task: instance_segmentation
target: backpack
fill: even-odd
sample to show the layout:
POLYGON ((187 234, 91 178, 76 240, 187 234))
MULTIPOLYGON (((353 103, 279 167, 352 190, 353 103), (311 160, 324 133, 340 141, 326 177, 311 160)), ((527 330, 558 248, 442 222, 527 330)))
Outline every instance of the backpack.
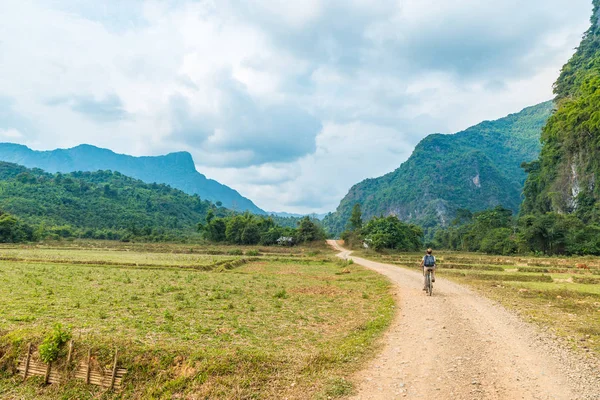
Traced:
POLYGON ((435 264, 435 257, 432 255, 427 254, 424 258, 424 266, 429 267, 433 267, 435 264))

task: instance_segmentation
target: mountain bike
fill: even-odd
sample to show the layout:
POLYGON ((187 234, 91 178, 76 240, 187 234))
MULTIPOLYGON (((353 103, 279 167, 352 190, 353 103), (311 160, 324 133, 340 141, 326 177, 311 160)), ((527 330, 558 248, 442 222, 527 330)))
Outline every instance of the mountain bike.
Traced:
POLYGON ((425 286, 427 295, 432 296, 433 288, 432 278, 431 273, 432 275, 433 268, 431 268, 425 267, 425 286))

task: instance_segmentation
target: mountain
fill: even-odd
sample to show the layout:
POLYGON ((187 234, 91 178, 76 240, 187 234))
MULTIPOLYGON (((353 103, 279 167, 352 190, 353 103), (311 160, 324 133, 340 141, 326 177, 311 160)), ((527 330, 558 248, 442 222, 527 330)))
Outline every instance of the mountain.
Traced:
POLYGON ((269 214, 277 217, 286 218, 302 218, 306 216, 308 216, 314 219, 321 220, 328 214, 319 214, 315 213, 309 214, 302 214, 283 212, 269 212, 269 214))
POLYGON ((575 54, 563 68, 554 88, 556 97, 557 111, 548 121, 542 132, 541 139, 543 147, 538 160, 525 166, 529 173, 524 191, 525 199, 522 210, 524 214, 544 214, 552 211, 560 215, 574 215, 586 224, 600 222, 600 26, 600 0, 593 0, 594 8, 590 28, 585 34, 575 54))
POLYGON ((432 134, 423 139, 416 147, 409 159, 393 172, 378 178, 365 180, 352 187, 335 212, 325 218, 324 225, 331 233, 338 234, 345 229, 353 207, 358 202, 361 206, 364 219, 382 215, 396 215, 402 220, 418 224, 425 228, 426 235, 430 237, 433 230, 446 225, 452 220, 457 209, 482 210, 499 205, 518 211, 521 201, 521 194, 526 175, 519 165, 524 162, 537 158, 541 147, 539 140, 541 130, 553 109, 553 102, 545 102, 495 121, 487 121, 455 134, 432 134))
POLYGON ((258 214, 266 214, 250 200, 242 196, 236 191, 216 181, 207 178, 196 170, 192 156, 186 152, 179 152, 161 156, 136 157, 115 153, 111 150, 99 148, 89 145, 82 145, 69 149, 60 149, 49 151, 35 151, 23 145, 7 143, 0 143, 0 160, 18 164, 30 168, 39 168, 51 173, 62 172, 112 170, 148 183, 164 183, 189 194, 198 194, 201 198, 214 202, 221 201, 224 207, 239 211, 248 211, 258 214))
POLYGON ((26 223, 36 226, 48 233, 64 237, 77 236, 101 239, 120 239, 126 234, 145 237, 151 240, 163 240, 167 238, 181 238, 197 234, 196 229, 197 223, 204 220, 209 209, 222 216, 232 213, 224 208, 216 208, 214 204, 195 195, 190 195, 166 185, 154 183, 150 184, 125 176, 118 172, 105 171, 50 174, 39 169, 31 169, 11 163, 0 162, 0 210, 18 217, 26 223))

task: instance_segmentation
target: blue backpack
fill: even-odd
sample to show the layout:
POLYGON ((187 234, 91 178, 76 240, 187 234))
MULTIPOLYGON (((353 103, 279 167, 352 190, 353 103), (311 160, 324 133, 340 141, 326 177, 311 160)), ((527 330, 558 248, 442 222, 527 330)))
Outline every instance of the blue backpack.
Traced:
POLYGON ((429 267, 433 267, 435 264, 435 257, 432 255, 426 254, 424 260, 424 266, 429 267))

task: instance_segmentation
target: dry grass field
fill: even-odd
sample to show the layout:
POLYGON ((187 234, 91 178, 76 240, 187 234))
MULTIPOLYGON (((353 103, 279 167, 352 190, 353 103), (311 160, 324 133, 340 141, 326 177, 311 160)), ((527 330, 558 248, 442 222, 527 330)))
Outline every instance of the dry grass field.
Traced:
POLYGON ((250 248, 215 246, 125 244, 101 242, 81 242, 32 246, 0 246, 0 399, 111 398, 236 398, 259 399, 333 398, 352 392, 352 385, 347 379, 374 351, 375 340, 389 324, 393 314, 393 302, 387 281, 371 271, 336 259, 329 248, 250 248), (99 364, 110 366, 115 348, 119 350, 119 366, 128 369, 122 391, 113 392, 72 379, 61 385, 43 385, 41 377, 30 378, 24 384, 16 372, 17 358, 23 355, 29 343, 34 345, 34 358, 38 357, 37 347, 57 322, 68 329, 75 343, 74 363, 85 357, 91 347, 99 364))

